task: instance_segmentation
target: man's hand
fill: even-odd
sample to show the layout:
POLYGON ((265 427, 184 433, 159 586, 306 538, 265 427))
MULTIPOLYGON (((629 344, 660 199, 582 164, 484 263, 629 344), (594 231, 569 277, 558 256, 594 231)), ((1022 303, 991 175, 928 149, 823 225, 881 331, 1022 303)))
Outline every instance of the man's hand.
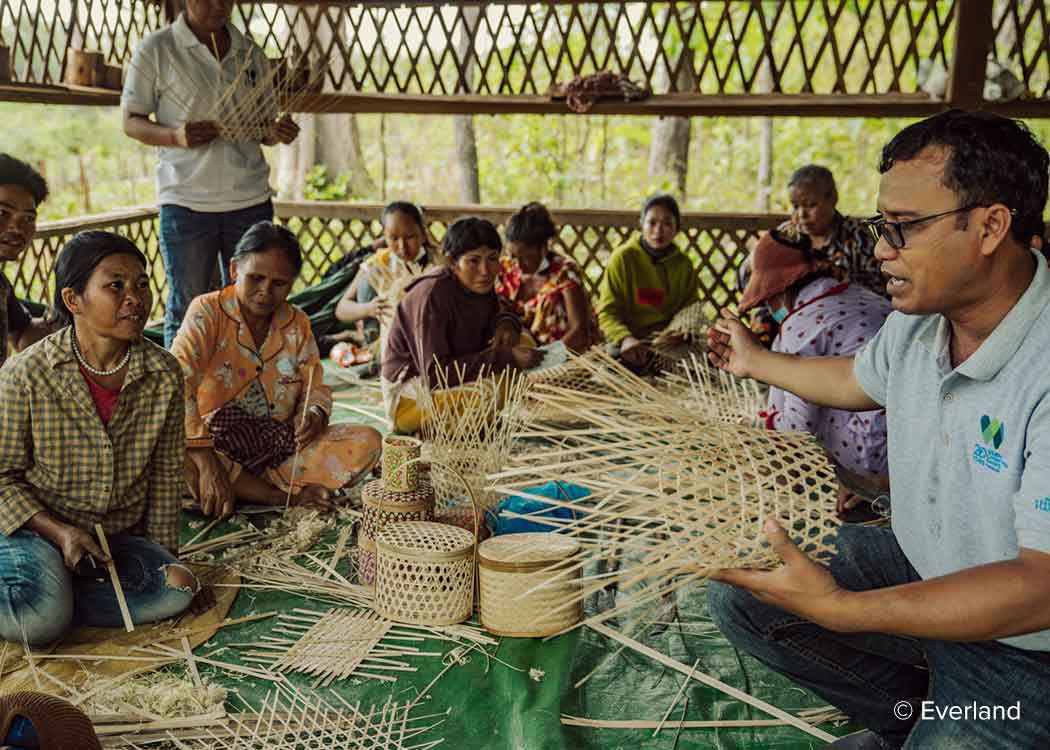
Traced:
POLYGON ((491 346, 496 349, 513 348, 517 346, 520 340, 520 333, 513 324, 506 322, 498 324, 490 343, 491 346))
POLYGON ((189 149, 196 148, 207 144, 219 137, 219 130, 216 123, 209 121, 187 122, 173 131, 174 146, 189 149))
POLYGON ((766 518, 763 528, 772 547, 783 563, 780 567, 770 571, 738 569, 723 569, 710 577, 748 590, 759 600, 796 614, 828 629, 835 630, 846 605, 844 600, 850 593, 839 587, 826 568, 810 560, 792 541, 786 532, 772 518, 766 518))
POLYGON ((320 409, 312 408, 308 408, 306 414, 305 419, 300 421, 295 434, 296 446, 297 450, 301 450, 319 437, 328 426, 329 418, 327 414, 320 409))
POLYGON ((519 369, 524 370, 530 369, 539 365, 542 361, 545 353, 534 348, 518 346, 514 346, 511 351, 515 364, 519 369))
POLYGON ((299 126, 293 121, 289 115, 285 115, 270 125, 266 131, 262 139, 262 145, 271 146, 279 144, 290 144, 296 139, 300 131, 299 126))
POLYGON ((64 525, 56 533, 52 541, 60 548, 65 566, 72 571, 84 555, 90 555, 97 563, 106 564, 111 561, 109 557, 103 553, 99 545, 91 534, 75 526, 64 525))
POLYGON ((765 351, 758 339, 738 318, 726 309, 721 309, 721 318, 708 330, 709 348, 708 358, 712 364, 738 377, 744 378, 753 376, 754 359, 765 351))
POLYGON ((628 336, 620 341, 620 357, 628 364, 635 367, 644 367, 648 362, 652 354, 650 347, 633 336, 628 336))
POLYGON ((209 517, 228 518, 233 514, 235 506, 235 496, 229 476, 211 448, 197 448, 187 450, 187 455, 196 467, 198 475, 198 485, 196 495, 199 501, 202 514, 209 517))
POLYGON ((319 485, 305 485, 298 493, 292 496, 290 505, 315 508, 323 512, 330 512, 336 509, 336 503, 331 500, 331 492, 323 486, 319 485))

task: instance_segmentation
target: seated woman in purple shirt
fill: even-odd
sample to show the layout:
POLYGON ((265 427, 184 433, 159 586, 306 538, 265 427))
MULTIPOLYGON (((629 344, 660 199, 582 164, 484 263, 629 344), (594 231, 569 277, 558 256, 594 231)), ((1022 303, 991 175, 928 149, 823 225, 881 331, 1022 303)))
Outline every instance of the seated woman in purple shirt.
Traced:
MULTIPOLYGON (((830 262, 813 254, 807 236, 791 239, 775 229, 761 238, 750 258, 752 273, 739 305, 741 314, 764 305, 779 325, 779 331, 772 343, 772 351, 807 357, 851 355, 876 334, 892 308, 887 301, 865 287, 836 280, 830 262)), ((886 418, 884 410, 864 412, 848 412, 814 405, 778 388, 770 388, 768 409, 762 413, 769 429, 810 432, 821 442, 833 462, 850 474, 861 475, 866 483, 876 487, 886 486, 887 465, 886 418)), ((845 493, 840 493, 840 512, 852 507, 845 493)))

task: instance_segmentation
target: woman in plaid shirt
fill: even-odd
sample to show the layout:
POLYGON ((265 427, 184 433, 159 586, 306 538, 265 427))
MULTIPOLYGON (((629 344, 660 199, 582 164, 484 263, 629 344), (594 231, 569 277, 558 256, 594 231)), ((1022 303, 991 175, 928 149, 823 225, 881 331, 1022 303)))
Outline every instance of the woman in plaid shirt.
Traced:
POLYGON ((145 259, 131 241, 104 231, 80 232, 65 247, 57 260, 54 314, 62 328, 9 360, 0 371, 0 599, 0 637, 39 645, 57 638, 71 626, 117 627, 123 621, 104 564, 108 562, 92 532, 96 523, 104 527, 133 621, 148 622, 175 616, 187 608, 199 586, 193 575, 176 559, 185 450, 182 375, 175 357, 144 339, 142 333, 152 301, 145 259))

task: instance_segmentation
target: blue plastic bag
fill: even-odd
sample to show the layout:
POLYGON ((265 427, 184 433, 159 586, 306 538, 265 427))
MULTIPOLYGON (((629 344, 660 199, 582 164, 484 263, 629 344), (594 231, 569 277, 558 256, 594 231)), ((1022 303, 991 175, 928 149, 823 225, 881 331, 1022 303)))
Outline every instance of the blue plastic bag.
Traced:
MULTIPOLYGON (((527 532, 552 532, 558 530, 559 525, 512 516, 511 514, 528 515, 534 518, 548 518, 552 520, 571 521, 580 514, 571 509, 552 505, 531 497, 512 496, 505 499, 486 512, 486 523, 493 536, 527 532)), ((553 499, 574 501, 590 495, 590 491, 583 487, 565 482, 550 482, 546 484, 525 489, 527 493, 553 499)))

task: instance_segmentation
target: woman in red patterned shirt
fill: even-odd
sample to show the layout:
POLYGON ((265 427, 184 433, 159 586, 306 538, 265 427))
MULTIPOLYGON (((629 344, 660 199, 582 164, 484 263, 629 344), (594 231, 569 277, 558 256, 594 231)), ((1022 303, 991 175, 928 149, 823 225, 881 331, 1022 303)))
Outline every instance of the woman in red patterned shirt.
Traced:
POLYGON ((550 250, 550 242, 558 233, 549 211, 541 204, 533 201, 511 216, 505 230, 507 253, 501 260, 502 270, 496 285, 496 293, 513 304, 525 327, 541 346, 561 339, 573 351, 582 352, 600 340, 596 319, 582 283, 580 270, 573 261, 550 250))

